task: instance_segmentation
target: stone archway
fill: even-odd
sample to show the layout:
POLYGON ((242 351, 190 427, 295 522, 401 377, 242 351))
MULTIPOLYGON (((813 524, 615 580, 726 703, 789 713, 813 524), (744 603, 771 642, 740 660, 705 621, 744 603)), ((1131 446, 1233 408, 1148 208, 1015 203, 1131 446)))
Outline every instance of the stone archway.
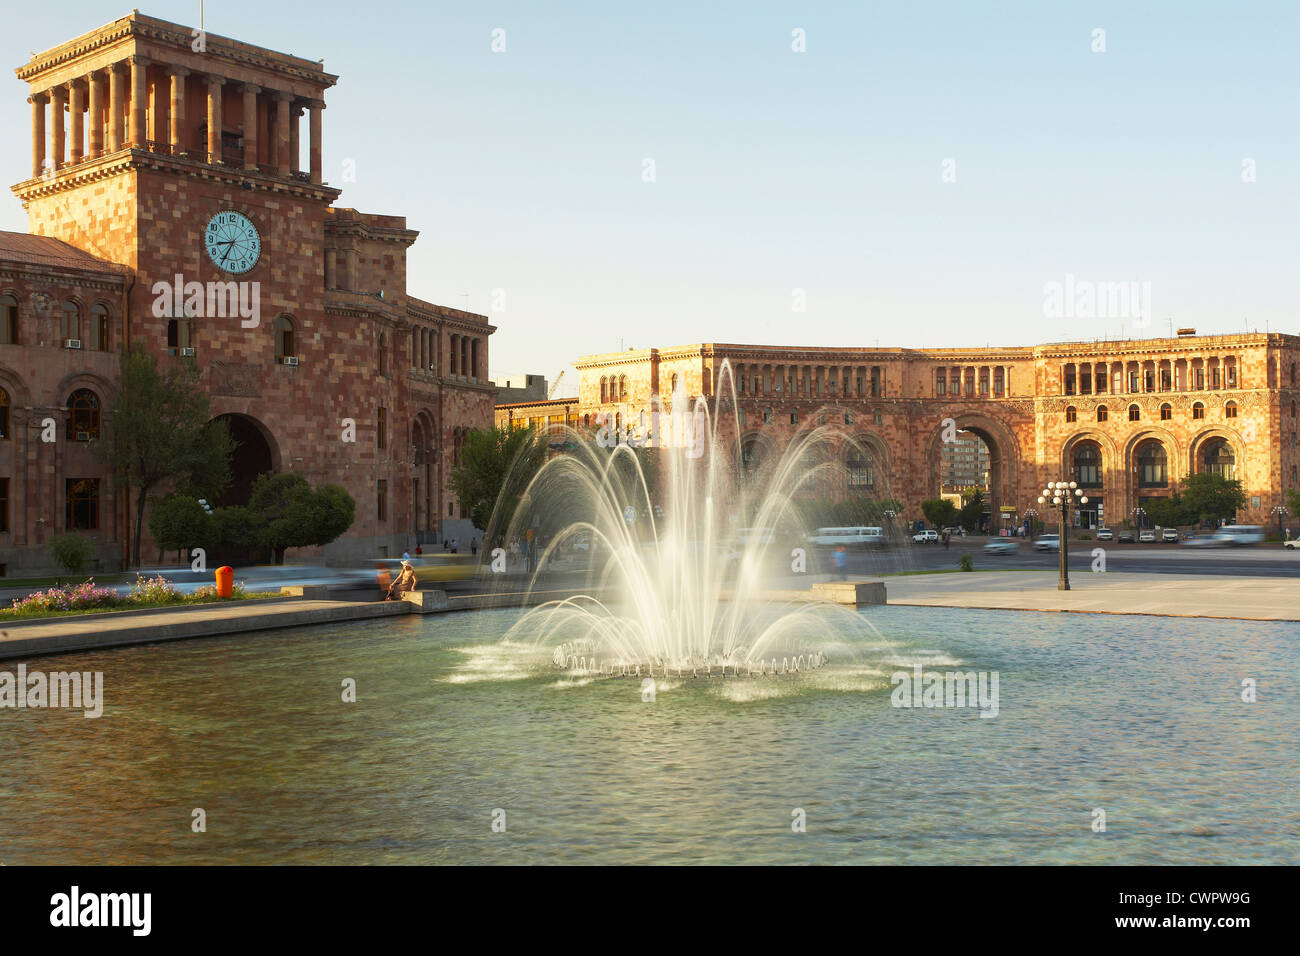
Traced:
POLYGON ((991 528, 1001 528, 1001 505, 1018 506, 1026 503, 1017 501, 1019 448, 1012 429, 1001 421, 982 414, 967 413, 953 416, 951 426, 946 424, 946 419, 940 422, 931 435, 927 453, 928 470, 927 483, 927 497, 939 497, 942 489, 942 452, 945 434, 950 430, 972 433, 985 443, 989 454, 988 502, 991 528))
POLYGON ((279 470, 279 451, 270 433, 261 422, 250 416, 237 413, 228 413, 216 416, 213 421, 225 421, 236 446, 231 459, 231 483, 216 502, 216 506, 232 506, 247 505, 253 484, 260 475, 279 470))

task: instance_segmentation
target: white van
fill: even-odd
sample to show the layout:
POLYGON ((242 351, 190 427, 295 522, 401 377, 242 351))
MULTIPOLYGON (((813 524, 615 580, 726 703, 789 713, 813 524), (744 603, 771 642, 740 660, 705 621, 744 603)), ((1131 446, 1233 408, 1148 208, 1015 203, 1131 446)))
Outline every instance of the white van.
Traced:
POLYGON ((1214 533, 1213 538, 1221 544, 1232 546, 1261 543, 1264 539, 1264 530, 1262 526, 1252 525, 1230 525, 1221 527, 1214 533))
POLYGON ((881 527, 825 527, 817 529, 809 538, 810 543, 817 546, 834 548, 842 545, 848 547, 866 547, 883 545, 886 541, 881 527))

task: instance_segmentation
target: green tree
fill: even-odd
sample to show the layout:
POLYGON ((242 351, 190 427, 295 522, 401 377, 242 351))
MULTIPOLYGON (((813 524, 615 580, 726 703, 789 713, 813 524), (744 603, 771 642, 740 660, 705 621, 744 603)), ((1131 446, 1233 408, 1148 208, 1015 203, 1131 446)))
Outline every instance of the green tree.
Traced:
POLYGON ((233 506, 215 508, 213 515, 214 549, 222 556, 222 560, 235 560, 246 556, 258 548, 257 534, 261 526, 257 515, 247 506, 233 506))
POLYGON ((959 519, 962 526, 969 532, 978 532, 981 519, 983 515, 985 502, 983 491, 978 486, 967 490, 969 494, 965 499, 959 513, 959 519))
POLYGON ((467 435, 462 448, 461 463, 451 470, 449 485, 456 498, 469 512, 474 525, 481 529, 489 529, 489 524, 495 520, 497 528, 508 528, 525 489, 544 463, 548 450, 545 436, 536 429, 491 427, 472 431, 467 435))
POLYGON ((71 574, 81 574, 94 557, 96 548, 94 543, 86 536, 73 533, 54 535, 48 542, 48 546, 57 563, 71 574))
POLYGON ((268 552, 273 563, 282 564, 285 550, 295 547, 325 546, 350 528, 355 516, 355 501, 342 486, 327 484, 313 490, 305 477, 295 471, 276 475, 263 475, 254 482, 248 506, 257 524, 252 538, 260 548, 268 552))
POLYGON ((921 501, 921 509, 927 521, 937 528, 953 527, 958 521, 958 509, 950 499, 934 498, 921 501))
POLYGON ((160 551, 180 551, 198 547, 211 550, 215 542, 213 518, 195 497, 184 495, 171 495, 154 505, 149 517, 149 529, 160 551))
POLYGON ((1246 498, 1239 480, 1229 479, 1220 474, 1204 472, 1186 476, 1180 483, 1182 501, 1190 521, 1212 521, 1222 518, 1231 519, 1245 507, 1246 498))
POLYGON ((1195 523, 1197 517, 1191 513, 1181 495, 1177 492, 1169 498, 1156 498, 1149 501, 1145 508, 1149 520, 1152 525, 1163 527, 1175 527, 1195 523))
POLYGON ((112 470, 116 486, 136 495, 132 564, 139 567, 141 539, 146 505, 154 492, 171 485, 176 491, 216 498, 230 482, 230 457, 235 447, 224 421, 210 421, 208 396, 200 384, 199 371, 191 360, 179 360, 160 370, 156 357, 137 346, 121 353, 119 387, 106 404, 105 438, 96 444, 96 455, 112 470))

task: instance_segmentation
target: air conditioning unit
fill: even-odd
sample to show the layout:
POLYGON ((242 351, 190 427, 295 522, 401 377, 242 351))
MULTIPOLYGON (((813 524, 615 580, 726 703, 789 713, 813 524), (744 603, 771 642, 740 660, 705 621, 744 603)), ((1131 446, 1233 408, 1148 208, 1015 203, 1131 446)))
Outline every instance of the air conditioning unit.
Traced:
POLYGON ((77 441, 87 441, 91 440, 91 434, 88 432, 82 431, 76 433, 77 437, 76 438, 77 441))
POLYGON ((69 339, 65 341, 65 348, 70 349, 82 349, 82 342, 78 339, 69 339))
POLYGON ((282 359, 282 364, 290 366, 299 366, 299 359, 295 356, 284 356, 282 359))
POLYGON ((184 347, 180 349, 180 354, 183 356, 191 357, 195 356, 196 352, 195 347, 184 347))

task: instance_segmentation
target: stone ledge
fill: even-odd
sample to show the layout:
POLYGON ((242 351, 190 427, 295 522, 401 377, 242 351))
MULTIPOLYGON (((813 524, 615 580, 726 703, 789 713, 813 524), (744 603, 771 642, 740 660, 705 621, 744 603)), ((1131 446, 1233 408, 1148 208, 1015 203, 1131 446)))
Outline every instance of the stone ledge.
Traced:
POLYGON ((884 581, 841 581, 815 582, 811 589, 813 597, 833 603, 852 606, 877 605, 887 605, 886 587, 884 581))

